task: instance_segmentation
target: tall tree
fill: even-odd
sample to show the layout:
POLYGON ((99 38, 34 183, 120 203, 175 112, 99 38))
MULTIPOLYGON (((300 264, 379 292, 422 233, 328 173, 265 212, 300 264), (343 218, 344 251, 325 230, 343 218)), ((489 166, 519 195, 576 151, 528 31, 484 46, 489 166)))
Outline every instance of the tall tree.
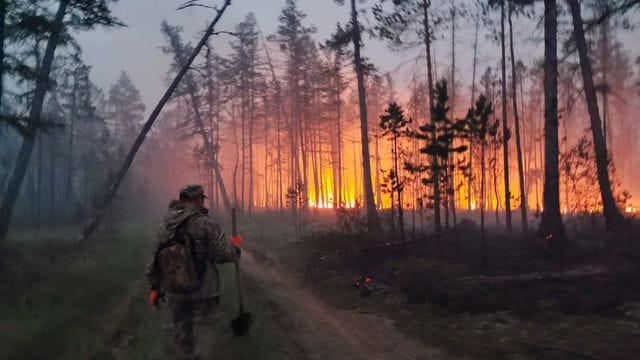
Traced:
POLYGON ((4 72, 5 64, 4 66, 5 50, 5 28, 6 4, 6 0, 0 0, 0 110, 2 107, 2 100, 4 84, 4 72))
POLYGON ((242 178, 241 183, 242 193, 242 208, 246 204, 249 214, 253 212, 254 200, 254 159, 254 141, 255 119, 258 112, 258 99, 257 88, 263 79, 259 69, 259 42, 255 19, 252 15, 247 15, 244 21, 237 25, 235 31, 237 39, 230 43, 233 53, 231 57, 231 67, 230 71, 235 79, 235 92, 240 97, 241 129, 242 146, 241 150, 242 158, 242 178), (245 202, 245 174, 248 174, 247 200, 245 202))
POLYGON ((576 47, 578 51, 586 101, 591 123, 591 127, 596 159, 598 180, 603 204, 605 221, 608 229, 613 229, 622 225, 622 217, 620 212, 616 205, 611 185, 608 169, 609 162, 605 140, 602 128, 602 124, 593 77, 593 73, 584 33, 584 24, 581 13, 580 3, 576 0, 567 0, 570 7, 573 20, 574 36, 576 47))
POLYGON ((378 231, 380 227, 379 221, 374 200, 371 173, 369 146, 368 124, 366 103, 365 76, 365 65, 361 56, 361 30, 355 0, 351 0, 351 25, 352 39, 354 50, 354 65, 357 77, 358 95, 360 111, 360 126, 363 168, 363 179, 368 228, 371 231, 378 231))
MULTIPOLYGON (((186 97, 189 103, 192 116, 190 120, 192 120, 189 125, 192 131, 191 135, 197 135, 201 140, 204 151, 207 155, 207 159, 213 168, 216 176, 216 182, 220 191, 226 211, 230 211, 231 207, 224 182, 222 177, 221 168, 216 160, 215 153, 220 149, 219 144, 213 142, 204 116, 203 117, 202 97, 199 91, 200 88, 197 83, 193 74, 185 71, 184 80, 180 89, 182 94, 186 97)), ((179 76, 184 67, 189 61, 188 54, 194 54, 194 51, 200 51, 204 44, 199 48, 191 49, 190 44, 184 44, 180 37, 181 28, 172 26, 165 21, 162 22, 161 29, 170 44, 163 50, 172 55, 174 60, 172 71, 178 71, 179 76)), ((222 14, 219 10, 218 15, 222 14)))
POLYGON ((556 0, 544 0, 544 9, 545 48, 544 77, 545 108, 544 139, 544 175, 543 210, 538 233, 550 246, 558 251, 564 264, 564 252, 567 238, 560 211, 559 178, 559 151, 558 128, 558 77, 557 40, 557 7, 556 0))
POLYGON ((513 4, 513 0, 509 0, 508 18, 509 26, 511 71, 511 83, 512 99, 514 119, 516 139, 517 161, 519 178, 520 200, 522 231, 525 238, 529 237, 528 236, 527 203, 527 195, 525 187, 524 165, 520 127, 520 118, 518 108, 517 94, 518 74, 516 70, 516 64, 514 47, 513 26, 512 16, 514 11, 513 4))
POLYGON ((485 267, 487 262, 487 257, 485 223, 485 200, 486 178, 486 160, 485 151, 487 143, 487 134, 496 134, 499 124, 498 122, 490 124, 490 118, 493 113, 493 108, 491 102, 482 94, 478 99, 474 107, 469 110, 466 119, 468 123, 469 133, 470 137, 480 144, 480 164, 481 168, 480 185, 480 222, 481 240, 482 262, 485 267))
MULTIPOLYGON (((356 73, 360 119, 360 131, 363 177, 363 188, 367 217, 367 223, 369 231, 376 232, 380 230, 380 223, 377 212, 374 197, 371 173, 371 166, 369 146, 369 137, 367 111, 367 102, 365 80, 365 76, 367 71, 367 67, 361 55, 362 41, 361 37, 362 27, 358 19, 358 12, 355 0, 350 0, 351 18, 350 24, 346 31, 342 33, 338 32, 337 37, 341 37, 345 40, 349 40, 353 44, 354 68, 356 73)), ((344 4, 344 0, 335 1, 340 4, 344 4)))
MULTIPOLYGON (((426 65, 429 110, 435 107, 434 68, 432 53, 433 25, 432 26, 433 11, 430 0, 410 0, 392 1, 393 9, 388 12, 384 7, 385 0, 373 8, 374 14, 378 23, 375 28, 380 37, 390 40, 392 45, 396 47, 411 44, 424 46, 426 53, 426 65)), ((441 233, 441 210, 440 169, 439 160, 436 155, 432 155, 430 164, 432 177, 433 191, 434 227, 436 233, 441 233)), ((435 120, 430 118, 431 126, 434 132, 429 138, 435 141, 436 137, 435 130, 435 120)))
POLYGON ((41 115, 45 97, 50 86, 49 78, 56 50, 64 33, 73 28, 87 30, 99 25, 112 26, 117 25, 118 21, 112 17, 108 4, 109 0, 92 1, 86 0, 76 1, 60 0, 55 15, 53 19, 40 18, 47 26, 41 31, 48 33, 47 44, 41 61, 36 71, 37 75, 35 87, 31 100, 28 121, 23 133, 23 141, 10 179, 2 199, 2 204, 0 208, 0 241, 4 241, 8 231, 16 201, 23 183, 34 147, 39 125, 41 121, 41 115), (65 23, 65 15, 69 15, 69 21, 65 23))
POLYGON ((509 232, 512 231, 511 208, 510 178, 509 157, 509 149, 510 131, 508 126, 507 109, 507 97, 506 74, 505 25, 505 0, 500 0, 501 22, 500 40, 501 42, 501 66, 502 76, 501 80, 502 102, 501 100, 502 108, 503 157, 504 177, 505 214, 506 227, 509 232))
POLYGON ((144 118, 145 105, 142 101, 139 90, 135 86, 129 75, 126 72, 122 71, 118 79, 109 89, 107 103, 107 116, 113 128, 113 137, 119 142, 118 146, 122 147, 122 151, 132 143, 134 134, 138 131, 140 124, 144 118))
POLYGON ((404 182, 401 178, 399 163, 404 160, 400 142, 402 138, 410 134, 407 126, 412 120, 405 117, 403 109, 395 102, 390 104, 385 111, 380 117, 380 127, 383 131, 381 135, 390 137, 391 143, 391 148, 393 168, 390 171, 389 176, 392 199, 394 192, 397 196, 397 203, 400 234, 402 242, 405 242, 405 234, 402 193, 404 188, 404 182))
POLYGON ((286 124, 289 144, 289 191, 301 191, 304 200, 291 203, 292 212, 296 212, 299 205, 306 208, 308 197, 308 187, 303 180, 303 174, 300 162, 305 159, 305 154, 301 154, 301 149, 304 144, 301 143, 301 128, 303 120, 303 98, 302 93, 305 59, 305 51, 308 47, 311 35, 316 31, 314 27, 304 26, 303 21, 306 16, 298 7, 296 0, 287 0, 278 18, 279 24, 275 34, 268 36, 268 40, 278 45, 283 52, 286 59, 286 80, 289 110, 288 123, 286 124))
POLYGON ((284 102, 280 80, 277 77, 272 59, 263 34, 253 14, 251 14, 254 18, 254 22, 259 33, 268 64, 271 77, 271 85, 275 93, 274 96, 276 102, 275 106, 276 112, 276 155, 277 189, 277 206, 282 211, 284 206, 283 202, 284 198, 283 185, 283 168, 281 150, 282 152, 281 139, 281 129, 283 120, 285 124, 288 122, 284 102))

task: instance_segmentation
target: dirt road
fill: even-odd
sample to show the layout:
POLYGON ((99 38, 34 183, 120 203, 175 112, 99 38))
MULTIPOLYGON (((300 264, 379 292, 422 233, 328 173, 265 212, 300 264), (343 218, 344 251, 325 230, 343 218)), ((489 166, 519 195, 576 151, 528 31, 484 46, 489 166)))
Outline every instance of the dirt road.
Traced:
MULTIPOLYGON (((294 276, 276 268, 272 263, 253 256, 249 251, 244 251, 241 262, 247 310, 253 313, 254 322, 248 335, 239 339, 231 334, 230 321, 237 313, 233 272, 230 265, 221 265, 223 294, 215 331, 218 335, 207 345, 215 348, 220 358, 242 360, 354 360, 358 359, 403 360, 451 359, 438 350, 427 347, 420 341, 401 334, 390 320, 377 315, 336 308, 329 305, 294 276)), ((110 359, 173 359, 172 328, 168 309, 164 308, 160 313, 151 310, 146 301, 146 286, 137 284, 130 300, 118 307, 123 314, 110 317, 114 325, 101 352, 91 358, 95 360, 110 359)))
POLYGON ((242 262, 243 269, 252 279, 249 285, 261 301, 265 301, 277 310, 270 319, 257 319, 256 321, 275 321, 286 343, 278 345, 284 347, 284 356, 293 359, 333 359, 337 360, 366 359, 393 359, 397 360, 422 359, 439 359, 448 358, 438 350, 429 348, 419 341, 405 336, 397 331, 391 321, 376 315, 361 313, 356 311, 337 309, 329 306, 316 296, 292 276, 286 275, 269 264, 258 262, 250 253, 244 252, 242 262))

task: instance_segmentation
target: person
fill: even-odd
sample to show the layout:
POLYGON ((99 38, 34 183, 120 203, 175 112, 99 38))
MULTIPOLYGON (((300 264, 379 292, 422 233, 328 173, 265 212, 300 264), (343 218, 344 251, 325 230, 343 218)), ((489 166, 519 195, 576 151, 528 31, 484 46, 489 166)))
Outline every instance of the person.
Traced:
POLYGON ((225 237, 219 226, 212 221, 203 203, 206 198, 202 185, 187 185, 181 189, 178 200, 172 200, 158 233, 158 237, 146 273, 151 288, 150 301, 154 307, 159 308, 159 301, 166 294, 173 321, 176 351, 178 359, 206 359, 213 358, 210 344, 216 319, 215 311, 219 303, 220 294, 219 275, 215 264, 240 261, 240 248, 226 241, 225 237), (159 253, 165 245, 173 240, 176 233, 183 237, 187 237, 194 268, 197 275, 195 289, 187 292, 173 292, 162 288, 163 275, 157 260, 159 253))

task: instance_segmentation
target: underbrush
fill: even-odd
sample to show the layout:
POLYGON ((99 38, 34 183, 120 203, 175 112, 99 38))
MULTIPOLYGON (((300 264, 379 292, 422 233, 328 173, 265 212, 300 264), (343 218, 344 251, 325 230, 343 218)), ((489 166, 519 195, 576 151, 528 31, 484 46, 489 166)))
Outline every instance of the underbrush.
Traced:
POLYGON ((456 266, 429 261, 409 260, 402 263, 394 277, 397 283, 397 287, 404 293, 409 303, 418 303, 429 302, 437 305, 449 311, 457 313, 479 313, 496 311, 504 306, 500 301, 497 293, 487 288, 471 283, 459 279, 464 270, 456 266))
POLYGON ((107 340, 117 325, 111 317, 115 314, 125 312, 120 316, 126 316, 126 311, 113 311, 126 303, 131 296, 132 288, 141 286, 141 278, 151 245, 148 232, 128 228, 126 232, 116 233, 102 232, 81 247, 71 241, 74 237, 50 235, 46 236, 27 234, 15 236, 15 240, 3 244, 0 253, 2 260, 0 278, 0 331, 3 335, 3 344, 0 348, 0 359, 56 358, 75 359, 89 359, 107 340))

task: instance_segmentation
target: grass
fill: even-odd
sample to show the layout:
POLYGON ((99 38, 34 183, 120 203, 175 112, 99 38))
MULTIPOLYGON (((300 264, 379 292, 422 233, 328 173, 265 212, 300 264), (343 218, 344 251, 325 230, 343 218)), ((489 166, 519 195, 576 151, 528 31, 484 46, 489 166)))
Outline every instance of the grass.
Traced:
POLYGON ((74 245, 64 230, 56 235, 34 232, 28 232, 17 235, 0 249, 2 256, 0 283, 0 331, 3 335, 4 346, 0 346, 0 359, 33 359, 48 358, 87 359, 99 352, 109 340, 119 323, 127 315, 129 305, 140 302, 144 285, 140 282, 151 243, 147 230, 128 228, 122 232, 108 234, 103 232, 82 247, 74 245))
MULTIPOLYGON (((144 224, 119 225, 118 231, 103 231, 81 248, 73 244, 74 229, 62 229, 20 232, 0 248, 0 331, 3 335, 0 348, 0 359, 48 359, 52 358, 105 360, 110 359, 172 359, 173 350, 171 317, 166 303, 158 313, 148 305, 148 289, 143 275, 150 252, 153 234, 144 224)), ((213 341, 216 347, 230 353, 233 359, 282 359, 284 350, 277 346, 285 336, 273 320, 278 314, 277 304, 265 302, 257 285, 251 278, 244 278, 245 308, 252 313, 254 320, 250 333, 242 338, 236 338, 231 334, 230 322, 237 314, 237 297, 234 268, 231 264, 220 265, 222 293, 217 329, 220 336, 213 341)))

